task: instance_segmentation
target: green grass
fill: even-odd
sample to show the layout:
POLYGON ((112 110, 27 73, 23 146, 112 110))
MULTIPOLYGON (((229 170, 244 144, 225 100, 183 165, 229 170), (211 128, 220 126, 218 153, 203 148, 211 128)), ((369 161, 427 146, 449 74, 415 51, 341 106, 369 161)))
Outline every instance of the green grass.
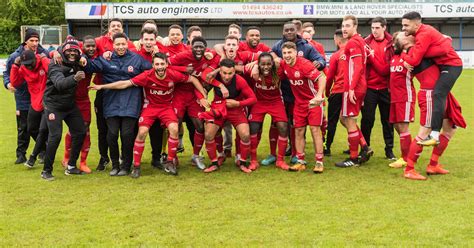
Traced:
MULTIPOLYGON (((172 177, 150 168, 150 147, 146 146, 142 177, 137 180, 129 178, 113 178, 104 173, 73 177, 64 176, 60 163, 63 152, 63 143, 58 151, 54 173, 56 179, 53 183, 40 180, 40 165, 30 170, 21 165, 13 165, 16 143, 15 117, 13 96, 3 89, 0 93, 0 114, 1 118, 0 141, 0 246, 151 246, 266 246, 270 247, 299 246, 474 246, 474 214, 473 129, 459 130, 441 160, 452 173, 445 176, 433 176, 424 182, 404 180, 401 176, 401 170, 389 168, 383 154, 383 140, 378 122, 373 132, 372 145, 376 153, 368 164, 359 168, 338 169, 332 164, 345 157, 340 152, 347 147, 346 132, 339 126, 333 149, 333 156, 325 158, 326 170, 323 175, 313 175, 310 170, 300 173, 289 173, 270 167, 265 167, 250 175, 241 174, 229 160, 219 172, 207 175, 190 166, 189 161, 191 146, 186 142, 186 152, 180 155, 181 166, 179 177, 172 177)), ((465 70, 453 91, 462 105, 468 124, 474 124, 474 70, 465 70)), ((95 123, 91 129, 93 141, 88 163, 94 168, 98 161, 95 123)), ((430 149, 426 149, 419 161, 418 169, 423 172, 430 155, 430 149)), ((262 159, 268 150, 266 134, 258 153, 262 159)), ((308 142, 307 153, 311 162, 313 157, 312 147, 308 142)), ((410 128, 413 134, 417 132, 417 123, 410 128)))

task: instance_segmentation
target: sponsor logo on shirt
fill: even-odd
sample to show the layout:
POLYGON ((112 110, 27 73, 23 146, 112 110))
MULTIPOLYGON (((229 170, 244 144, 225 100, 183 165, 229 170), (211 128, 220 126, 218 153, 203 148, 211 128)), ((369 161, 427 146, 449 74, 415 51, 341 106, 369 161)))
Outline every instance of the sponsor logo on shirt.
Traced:
POLYGON ((156 90, 150 89, 150 94, 155 95, 167 95, 172 93, 173 91, 173 89, 170 89, 166 91, 160 90, 156 90))
POLYGON ((303 85, 304 81, 302 80, 290 80, 290 83, 295 86, 299 86, 303 85))

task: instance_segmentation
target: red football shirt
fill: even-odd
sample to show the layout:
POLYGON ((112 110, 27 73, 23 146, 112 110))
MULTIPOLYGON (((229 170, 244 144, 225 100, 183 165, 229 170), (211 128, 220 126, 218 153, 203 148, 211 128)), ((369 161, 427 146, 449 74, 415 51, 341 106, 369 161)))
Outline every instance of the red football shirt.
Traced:
POLYGON ((259 78, 258 80, 254 80, 251 76, 251 71, 244 68, 244 75, 248 78, 250 78, 250 86, 252 87, 259 102, 269 102, 282 101, 282 94, 280 88, 281 81, 277 75, 275 75, 278 82, 275 85, 273 82, 273 75, 269 75, 263 78, 259 78))
POLYGON ((366 60, 365 41, 359 34, 355 34, 348 41, 344 50, 345 59, 344 68, 344 91, 354 90, 356 92, 365 93, 367 89, 366 77, 365 73, 366 69, 366 60))
POLYGON ((332 55, 329 62, 329 67, 328 71, 327 76, 326 88, 329 89, 331 88, 331 92, 332 94, 337 93, 343 93, 344 91, 344 74, 343 65, 345 58, 344 52, 344 48, 340 49, 334 53, 332 55))
POLYGON ((390 63, 390 76, 389 85, 391 100, 392 103, 403 102, 414 102, 416 98, 415 97, 415 89, 413 85, 413 76, 404 66, 404 61, 400 55, 393 55, 392 59, 390 63))
MULTIPOLYGON (((113 52, 114 51, 112 38, 108 35, 102 35, 104 36, 97 37, 95 38, 97 50, 99 56, 102 56, 104 52, 109 51, 113 52)), ((136 49, 134 43, 129 40, 127 41, 128 45, 128 49, 132 51, 136 52, 136 49)))
POLYGON ((173 70, 169 69, 166 70, 166 74, 164 79, 158 79, 153 68, 138 75, 131 79, 132 83, 137 86, 141 86, 144 88, 145 96, 145 108, 148 104, 148 107, 166 104, 167 105, 171 104, 172 101, 174 88, 175 84, 187 82, 189 80, 189 76, 173 70))
POLYGON ((185 44, 181 43, 180 43, 177 45, 170 44, 169 46, 166 46, 168 52, 168 56, 171 57, 172 57, 178 54, 179 53, 187 50, 187 46, 185 44))
POLYGON ((271 52, 271 48, 269 47, 265 44, 261 42, 255 47, 251 47, 246 41, 241 41, 239 44, 239 48, 238 50, 239 52, 246 51, 254 53, 259 54, 262 52, 271 52))
POLYGON ((318 87, 316 81, 321 75, 319 71, 312 62, 301 57, 297 57, 294 65, 292 66, 288 65, 283 59, 280 63, 279 71, 279 75, 284 74, 289 81, 290 81, 291 89, 295 98, 295 104, 306 104, 317 95, 318 87))

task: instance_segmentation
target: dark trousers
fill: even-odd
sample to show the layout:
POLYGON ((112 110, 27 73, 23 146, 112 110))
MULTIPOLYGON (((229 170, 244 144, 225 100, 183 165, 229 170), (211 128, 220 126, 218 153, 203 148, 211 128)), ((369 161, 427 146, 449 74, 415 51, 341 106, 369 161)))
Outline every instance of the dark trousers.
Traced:
POLYGON ((86 129, 82 115, 80 111, 76 106, 72 109, 67 111, 60 111, 44 109, 44 110, 49 133, 44 162, 44 166, 43 171, 52 172, 56 153, 61 140, 63 127, 62 123, 63 119, 69 129, 71 136, 72 143, 70 157, 68 165, 75 166, 86 134, 86 129))
POLYGON ((440 68, 440 75, 436 83, 433 96, 433 109, 431 122, 431 126, 433 131, 440 131, 442 127, 444 114, 446 106, 447 95, 448 95, 455 83, 458 78, 462 72, 462 66, 451 66, 441 65, 440 68))
POLYGON ((385 144, 385 150, 388 151, 392 150, 394 145, 394 132, 393 125, 389 122, 390 108, 390 95, 388 89, 376 90, 368 88, 364 101, 364 104, 361 110, 362 115, 361 126, 361 131, 368 145, 370 146, 370 138, 372 130, 375 120, 375 114, 377 106, 378 105, 382 127, 385 144))
POLYGON ((43 110, 39 112, 30 107, 27 120, 28 124, 28 131, 33 139, 35 140, 35 145, 33 150, 31 154, 32 157, 36 158, 40 152, 45 150, 48 136, 48 131, 47 120, 46 116, 43 110))
POLYGON ((29 145, 30 139, 30 135, 28 132, 27 118, 28 116, 28 110, 17 110, 16 116, 17 132, 17 140, 16 157, 26 156, 25 155, 29 145))
POLYGON ((191 143, 194 148, 194 138, 195 128, 194 124, 191 119, 188 115, 189 114, 185 113, 183 120, 186 124, 186 126, 188 130, 188 135, 191 143))
POLYGON ((98 132, 98 145, 99 151, 101 158, 106 159, 108 159, 108 154, 107 133, 107 126, 106 121, 103 115, 103 93, 102 91, 98 91, 95 99, 94 104, 96 116, 96 121, 98 132))
POLYGON ((152 126, 150 127, 149 132, 150 142, 152 150, 152 159, 155 160, 159 160, 161 157, 161 153, 163 142, 163 136, 164 130, 161 126, 160 120, 156 120, 152 126))
POLYGON ((108 129, 107 138, 107 142, 109 146, 110 156, 112 163, 113 168, 118 168, 126 170, 130 170, 132 162, 133 156, 133 149, 135 137, 135 129, 137 122, 137 118, 125 117, 110 117, 106 119, 108 129), (119 164, 119 158, 120 154, 119 150, 118 141, 119 134, 120 132, 121 147, 122 161, 122 165, 119 164))
POLYGON ((326 141, 326 149, 330 149, 331 146, 333 142, 336 131, 337 126, 339 119, 342 106, 342 101, 343 93, 334 93, 336 94, 331 94, 328 98, 328 123, 326 141))

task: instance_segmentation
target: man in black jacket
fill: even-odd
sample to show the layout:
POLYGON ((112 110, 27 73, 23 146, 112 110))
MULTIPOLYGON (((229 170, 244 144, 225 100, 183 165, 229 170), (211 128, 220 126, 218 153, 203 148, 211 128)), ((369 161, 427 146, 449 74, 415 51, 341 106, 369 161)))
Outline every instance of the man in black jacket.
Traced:
POLYGON ((79 63, 81 51, 77 41, 73 36, 68 36, 62 47, 60 53, 63 58, 63 64, 60 65, 53 62, 49 65, 48 78, 44 95, 45 114, 47 118, 47 124, 49 133, 42 178, 49 181, 54 180, 52 173, 54 161, 57 149, 60 143, 62 134, 62 121, 64 120, 68 126, 72 139, 72 144, 70 158, 67 167, 65 171, 65 175, 79 175, 83 173, 76 167, 76 162, 80 152, 86 131, 81 113, 75 102, 75 93, 78 82, 86 77, 79 63))

